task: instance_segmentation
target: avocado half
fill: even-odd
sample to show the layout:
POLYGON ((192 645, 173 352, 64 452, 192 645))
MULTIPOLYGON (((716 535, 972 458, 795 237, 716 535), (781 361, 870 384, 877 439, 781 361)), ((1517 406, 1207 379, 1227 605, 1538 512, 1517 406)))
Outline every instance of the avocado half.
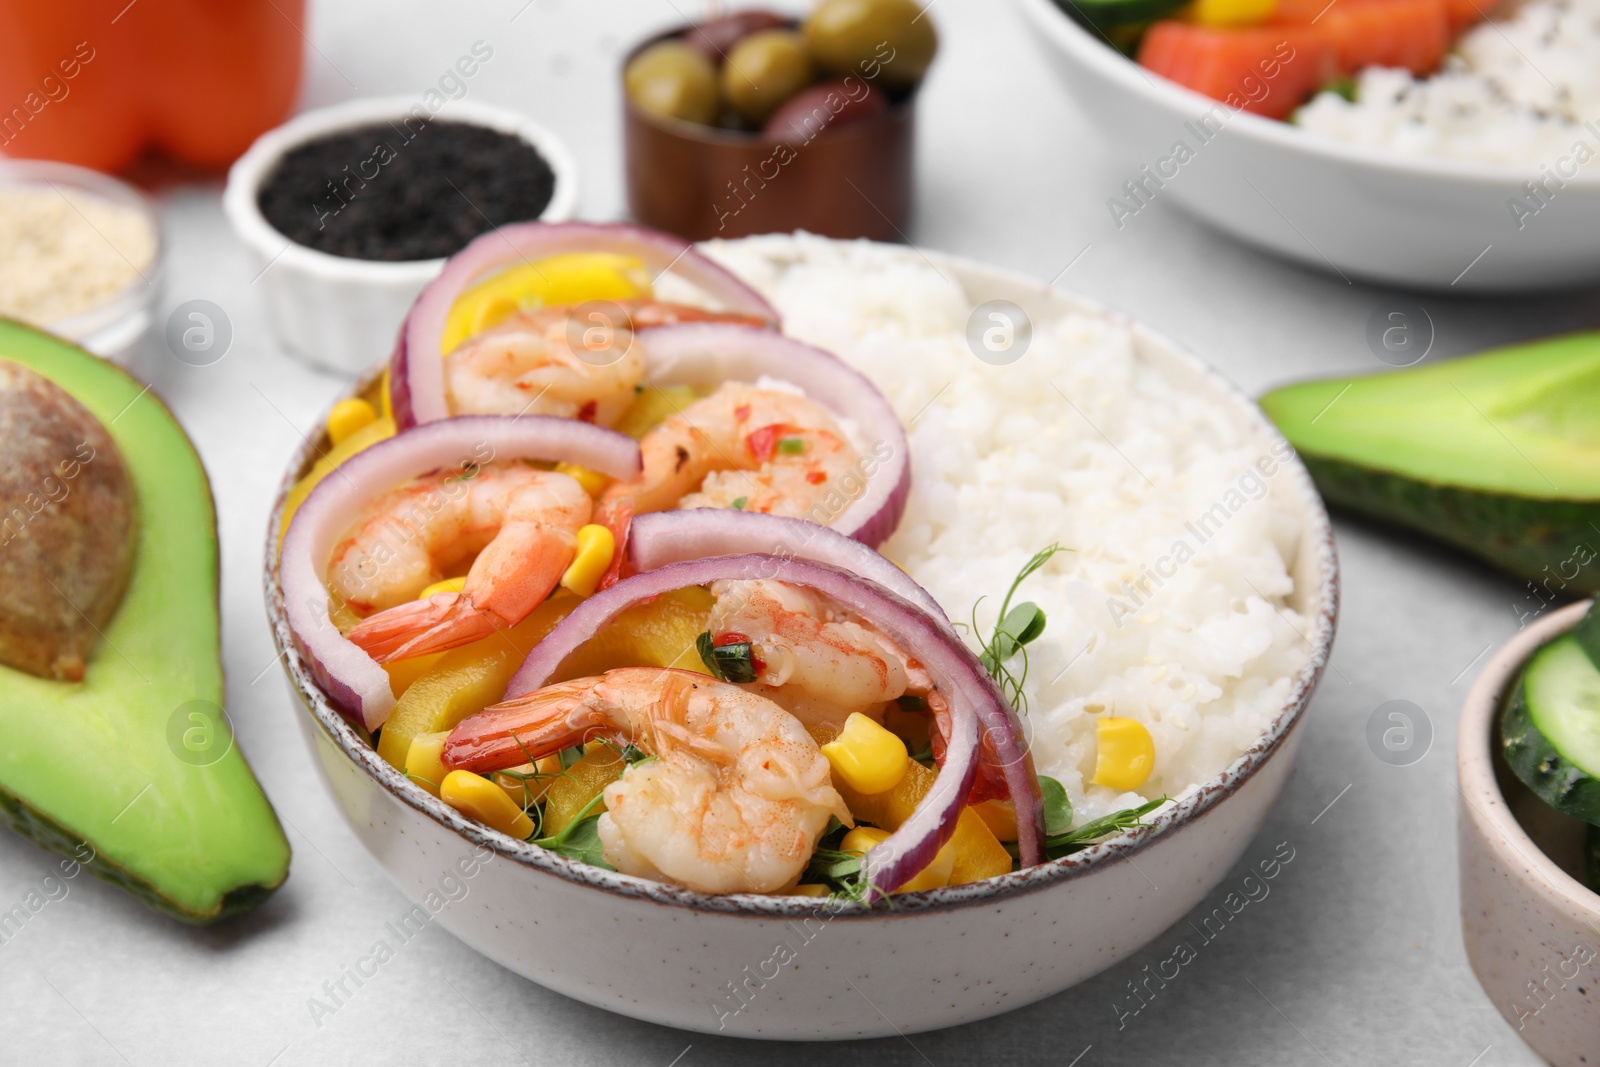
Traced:
POLYGON ((207 477, 189 439, 163 403, 127 374, 72 344, 14 321, 0 319, 0 357, 30 369, 65 390, 108 433, 130 476, 136 505, 134 552, 120 600, 83 663, 81 680, 61 680, 0 665, 0 808, 16 830, 83 863, 88 870, 182 920, 203 923, 248 910, 264 900, 287 877, 290 849, 276 815, 232 738, 222 711, 225 699, 220 647, 218 552, 214 506, 207 477))
POLYGON ((1586 332, 1502 348, 1455 360, 1367 376, 1310 381, 1279 388, 1261 398, 1260 405, 1298 452, 1328 503, 1428 534, 1559 593, 1600 592, 1600 332, 1586 332))

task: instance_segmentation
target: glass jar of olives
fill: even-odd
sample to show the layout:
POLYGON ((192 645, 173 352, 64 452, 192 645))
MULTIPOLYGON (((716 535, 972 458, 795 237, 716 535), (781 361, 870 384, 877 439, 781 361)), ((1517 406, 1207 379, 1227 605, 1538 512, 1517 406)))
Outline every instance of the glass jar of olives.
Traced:
POLYGON ((626 59, 623 70, 625 153, 629 207, 637 221, 693 239, 801 229, 832 237, 905 240, 911 208, 916 93, 938 49, 932 21, 913 0, 822 0, 803 21, 763 9, 739 11, 642 41, 626 59))

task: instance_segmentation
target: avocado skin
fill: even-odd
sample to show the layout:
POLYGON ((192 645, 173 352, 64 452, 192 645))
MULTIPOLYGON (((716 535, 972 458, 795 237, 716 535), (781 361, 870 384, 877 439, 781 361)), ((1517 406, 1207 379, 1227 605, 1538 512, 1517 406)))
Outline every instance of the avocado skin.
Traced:
POLYGON ((0 665, 0 810, 12 828, 46 848, 69 856, 157 910, 189 923, 205 924, 250 910, 269 897, 288 876, 291 852, 281 824, 234 739, 220 757, 196 765, 181 759, 169 736, 169 717, 187 699, 201 700, 220 708, 225 699, 220 650, 219 572, 214 505, 203 465, 179 423, 146 385, 74 344, 0 316, 0 356, 31 367, 63 387, 104 425, 121 450, 140 493, 140 546, 131 580, 81 683, 41 679, 0 665), (151 682, 129 657, 140 658, 159 680, 159 698, 144 696, 151 682), (83 862, 86 844, 95 854, 83 862))
POLYGON ((214 912, 198 912, 186 909, 165 896, 149 881, 111 862, 98 852, 87 862, 82 861, 83 848, 89 845, 57 822, 7 791, 0 789, 0 810, 11 829, 47 849, 78 861, 89 873, 126 891, 154 909, 187 923, 203 925, 252 910, 273 893, 282 880, 271 886, 258 884, 238 887, 227 892, 214 912))
POLYGON ((1299 455, 1328 504, 1435 537, 1517 576, 1546 584, 1550 591, 1592 595, 1600 591, 1600 501, 1541 499, 1426 482, 1302 450, 1299 455))

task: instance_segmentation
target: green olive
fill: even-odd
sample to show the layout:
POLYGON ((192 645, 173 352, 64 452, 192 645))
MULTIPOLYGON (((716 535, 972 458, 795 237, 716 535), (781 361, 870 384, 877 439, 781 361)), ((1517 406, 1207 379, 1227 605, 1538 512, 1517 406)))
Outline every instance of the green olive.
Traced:
POLYGON ((708 125, 716 121, 719 108, 716 74, 712 64, 701 54, 680 41, 664 41, 644 49, 628 64, 624 74, 626 92, 636 106, 655 115, 708 125))
POLYGON ((814 70, 804 42, 799 34, 789 30, 766 30, 749 35, 739 42, 729 54, 721 74, 721 85, 724 98, 743 119, 760 125, 780 106, 811 83, 814 78, 814 70))
POLYGON ((830 73, 840 76, 852 75, 881 81, 888 88, 909 88, 922 78, 937 51, 938 37, 931 20, 913 0, 822 0, 803 26, 804 39, 814 59, 830 73))

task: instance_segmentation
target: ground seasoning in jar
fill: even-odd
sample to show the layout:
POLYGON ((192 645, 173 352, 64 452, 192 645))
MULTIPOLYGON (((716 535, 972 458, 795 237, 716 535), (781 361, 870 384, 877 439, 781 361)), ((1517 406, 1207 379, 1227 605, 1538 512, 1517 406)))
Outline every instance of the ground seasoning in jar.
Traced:
POLYGON ((0 314, 41 326, 52 325, 100 306, 131 286, 144 283, 157 251, 158 237, 147 215, 132 207, 74 189, 43 185, 0 186, 0 314))
POLYGON ((333 255, 368 260, 401 261, 433 259, 452 255, 478 235, 500 225, 538 218, 554 193, 554 171, 534 147, 519 137, 473 124, 413 118, 342 131, 305 143, 287 153, 258 192, 259 209, 271 225, 295 242, 333 255))

